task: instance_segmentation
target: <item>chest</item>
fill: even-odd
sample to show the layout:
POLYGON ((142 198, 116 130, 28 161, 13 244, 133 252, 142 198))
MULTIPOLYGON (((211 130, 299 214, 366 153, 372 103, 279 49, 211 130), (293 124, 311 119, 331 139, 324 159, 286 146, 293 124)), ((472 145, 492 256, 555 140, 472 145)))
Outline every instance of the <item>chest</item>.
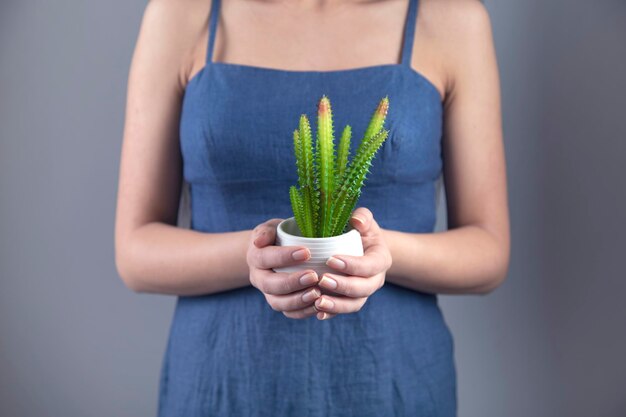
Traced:
POLYGON ((417 73, 396 65, 374 66, 342 71, 325 72, 305 71, 285 71, 243 66, 213 63, 191 80, 185 93, 181 115, 180 142, 184 165, 184 177, 187 182, 231 183, 236 182, 273 182, 296 183, 297 179, 292 132, 297 128, 300 114, 306 114, 311 122, 314 141, 317 127, 316 103, 324 93, 331 101, 336 147, 345 124, 352 126, 351 156, 355 153, 378 101, 388 94, 390 106, 385 126, 391 132, 375 157, 365 184, 373 186, 394 182, 433 182, 441 172, 441 142, 442 106, 436 89, 417 73))

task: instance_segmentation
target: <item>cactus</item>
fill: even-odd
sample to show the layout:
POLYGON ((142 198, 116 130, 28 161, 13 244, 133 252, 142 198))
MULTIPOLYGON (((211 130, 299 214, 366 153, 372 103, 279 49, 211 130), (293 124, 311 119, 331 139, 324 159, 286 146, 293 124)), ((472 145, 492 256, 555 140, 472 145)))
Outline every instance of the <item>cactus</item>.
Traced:
POLYGON ((324 94, 318 103, 318 122, 315 154, 313 154, 311 128, 307 117, 304 113, 300 117, 298 129, 294 130, 293 137, 299 187, 291 186, 289 191, 292 210, 302 236, 307 237, 330 237, 343 233, 359 197, 373 158, 388 136, 389 131, 383 128, 389 106, 388 95, 381 99, 371 118, 362 140, 352 160, 348 163, 352 130, 350 125, 346 125, 343 129, 336 156, 334 146, 332 111, 329 99, 324 94))

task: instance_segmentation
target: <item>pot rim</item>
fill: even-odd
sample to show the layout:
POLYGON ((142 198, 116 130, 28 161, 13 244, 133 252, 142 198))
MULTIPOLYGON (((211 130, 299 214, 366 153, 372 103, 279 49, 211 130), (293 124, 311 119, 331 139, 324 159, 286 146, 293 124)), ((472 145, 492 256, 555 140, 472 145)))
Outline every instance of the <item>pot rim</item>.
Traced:
POLYGON ((349 229, 348 231, 340 235, 333 236, 327 237, 305 237, 291 234, 287 232, 283 229, 283 225, 288 222, 295 223, 295 216, 293 216, 288 218, 281 221, 277 227, 277 233, 296 238, 305 242, 324 242, 337 240, 355 232, 360 235, 359 231, 355 228, 354 228, 349 222, 347 226, 349 229))

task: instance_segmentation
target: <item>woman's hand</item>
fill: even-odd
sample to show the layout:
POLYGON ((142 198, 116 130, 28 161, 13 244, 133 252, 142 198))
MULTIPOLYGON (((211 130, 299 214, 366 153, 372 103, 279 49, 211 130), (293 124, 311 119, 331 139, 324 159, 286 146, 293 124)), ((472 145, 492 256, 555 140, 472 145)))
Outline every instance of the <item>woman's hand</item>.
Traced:
POLYGON ((352 313, 360 310, 370 296, 384 285, 386 272, 392 265, 392 258, 382 234, 382 230, 374 219, 371 211, 363 206, 353 211, 350 222, 360 232, 363 242, 364 256, 333 255, 327 262, 330 267, 348 276, 325 273, 318 284, 321 288, 332 291, 332 295, 324 293, 316 300, 314 305, 318 309, 317 318, 321 320, 333 317, 338 313, 352 313))
POLYGON ((258 225, 254 228, 249 242, 246 259, 250 270, 250 281, 252 285, 263 293, 268 303, 275 311, 279 311, 289 318, 300 319, 310 317, 318 313, 313 304, 321 294, 320 288, 316 287, 318 283, 318 277, 314 269, 309 269, 290 273, 280 272, 274 272, 271 268, 278 268, 299 263, 309 259, 311 255, 308 248, 297 246, 274 246, 277 226, 284 219, 274 218, 258 225))

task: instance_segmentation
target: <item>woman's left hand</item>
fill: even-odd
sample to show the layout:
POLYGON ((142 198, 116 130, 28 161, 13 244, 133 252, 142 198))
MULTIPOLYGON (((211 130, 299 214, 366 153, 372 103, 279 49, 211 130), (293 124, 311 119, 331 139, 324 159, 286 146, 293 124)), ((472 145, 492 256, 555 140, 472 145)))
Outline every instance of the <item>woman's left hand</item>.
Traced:
POLYGON ((350 313, 359 311, 370 296, 384 285, 386 272, 392 265, 392 257, 382 234, 382 230, 374 219, 371 211, 364 207, 360 207, 353 211, 350 222, 361 234, 364 252, 363 256, 334 255, 327 261, 327 265, 347 276, 329 273, 325 273, 318 284, 321 288, 332 292, 332 294, 323 293, 316 301, 314 305, 318 311, 317 318, 322 320, 334 317, 339 313, 350 313))

